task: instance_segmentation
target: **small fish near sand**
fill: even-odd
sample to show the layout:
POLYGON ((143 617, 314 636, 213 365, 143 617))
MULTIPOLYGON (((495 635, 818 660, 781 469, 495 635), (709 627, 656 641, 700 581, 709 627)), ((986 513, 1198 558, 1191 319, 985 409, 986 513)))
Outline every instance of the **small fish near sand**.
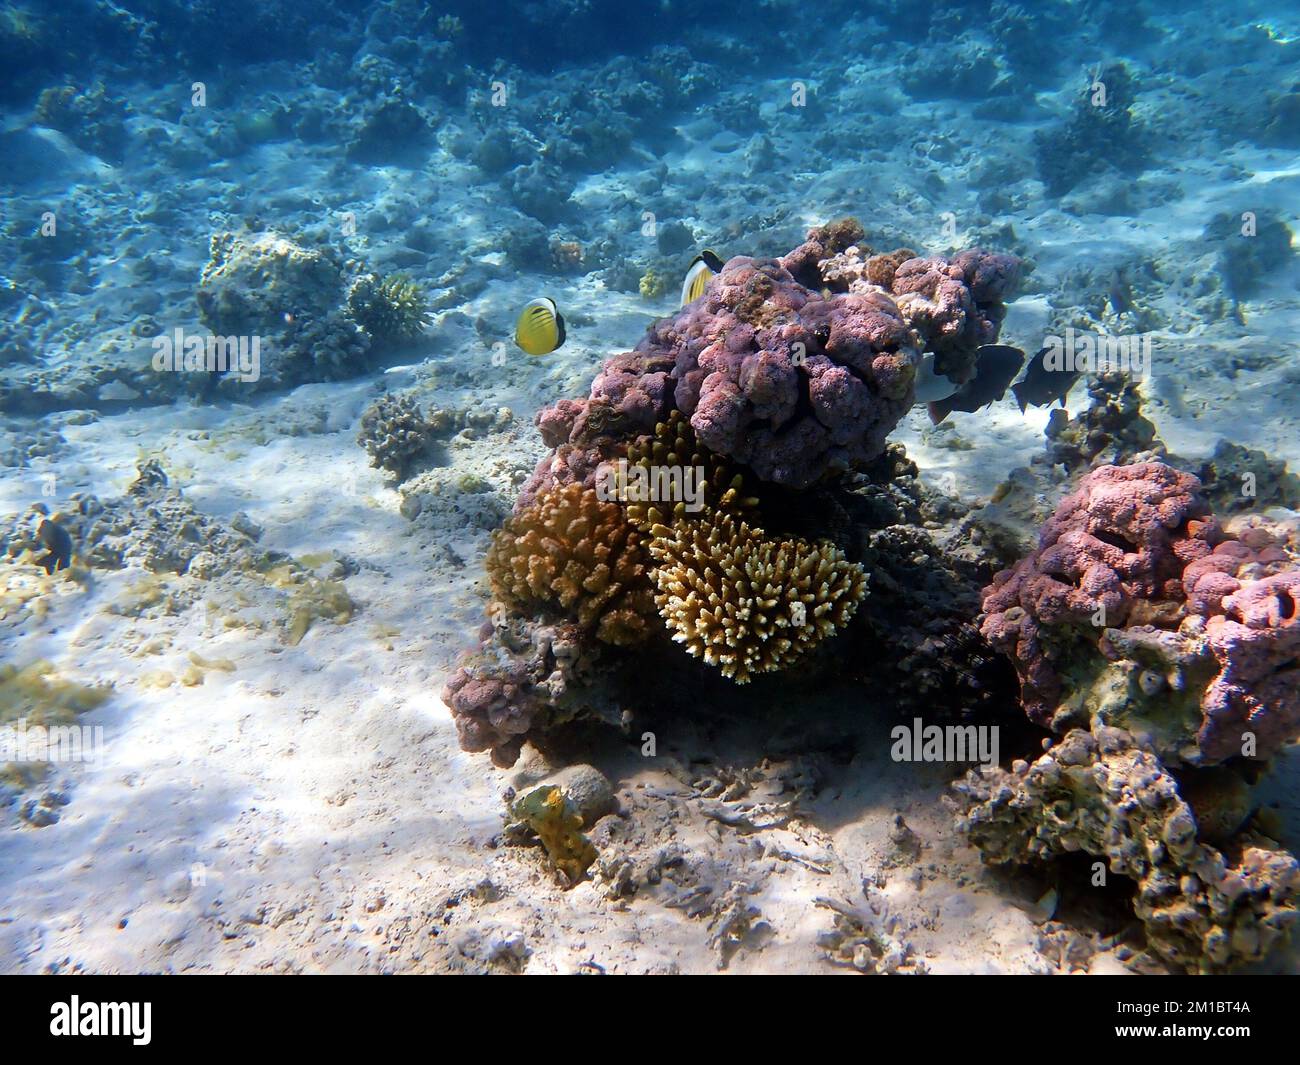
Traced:
POLYGON ((1028 406, 1045 406, 1057 401, 1064 407, 1067 394, 1081 374, 1078 370, 1047 369, 1044 357, 1050 349, 1045 347, 1039 351, 1030 359, 1025 377, 1011 388, 1023 413, 1028 406))
POLYGON ((44 568, 47 575, 59 570, 65 569, 69 566, 73 549, 73 543, 70 534, 58 523, 49 519, 43 519, 37 530, 37 537, 49 552, 36 562, 44 568))
POLYGON ((515 342, 525 353, 535 356, 544 355, 556 350, 566 341, 565 322, 554 301, 550 298, 542 297, 531 301, 524 307, 517 321, 515 336, 515 342))
POLYGON ((704 249, 691 263, 684 278, 681 296, 681 306, 685 306, 703 295, 709 281, 723 269, 724 264, 718 255, 709 249, 704 249))
POLYGON ((1022 349, 1006 345, 984 345, 978 351, 975 377, 948 396, 929 402, 927 406, 932 424, 941 424, 952 411, 972 413, 1003 398, 1007 389, 1024 364, 1025 355, 1022 349))

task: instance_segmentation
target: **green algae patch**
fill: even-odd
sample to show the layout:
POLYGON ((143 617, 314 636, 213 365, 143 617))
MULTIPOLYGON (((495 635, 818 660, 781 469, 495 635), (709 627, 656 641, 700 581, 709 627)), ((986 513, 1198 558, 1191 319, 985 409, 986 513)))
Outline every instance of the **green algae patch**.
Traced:
POLYGON ((128 585, 123 594, 108 606, 107 611, 114 615, 133 618, 138 618, 147 611, 165 602, 168 596, 169 589, 165 580, 157 574, 146 573, 128 585))
POLYGON ((102 705, 113 693, 110 685, 88 685, 63 678, 49 660, 39 660, 21 668, 13 665, 0 666, 0 724, 25 719, 28 725, 51 725, 70 724, 79 715, 102 705))
POLYGON ((341 581, 322 580, 307 576, 290 595, 288 603, 289 618, 285 638, 286 643, 291 646, 297 646, 317 620, 327 620, 344 625, 351 620, 356 610, 356 605, 349 595, 341 581))

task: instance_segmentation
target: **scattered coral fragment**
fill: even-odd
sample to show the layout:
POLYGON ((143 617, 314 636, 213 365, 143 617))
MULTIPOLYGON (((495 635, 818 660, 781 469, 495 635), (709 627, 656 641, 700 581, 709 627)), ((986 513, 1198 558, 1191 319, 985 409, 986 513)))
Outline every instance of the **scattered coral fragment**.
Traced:
POLYGON ((537 788, 514 800, 510 807, 510 814, 517 821, 525 822, 542 842, 553 866, 571 885, 580 880, 597 856, 596 849, 582 832, 583 819, 558 785, 550 785, 537 788))

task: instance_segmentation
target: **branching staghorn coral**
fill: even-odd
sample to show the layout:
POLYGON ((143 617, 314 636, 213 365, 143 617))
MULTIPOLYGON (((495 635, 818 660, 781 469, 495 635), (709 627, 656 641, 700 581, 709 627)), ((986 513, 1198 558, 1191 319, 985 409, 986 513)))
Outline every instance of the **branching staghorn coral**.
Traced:
POLYGON ((1239 859, 1229 863, 1223 853, 1203 841, 1196 812, 1180 795, 1179 785, 1152 752, 1139 748, 1122 729, 1100 728, 1095 735, 1076 729, 1031 765, 1017 761, 1010 772, 993 766, 974 770, 956 785, 959 828, 991 865, 1020 865, 1046 861, 1079 851, 1104 859, 1110 872, 1135 880, 1134 912, 1144 925, 1150 950, 1169 963, 1192 972, 1214 972, 1263 958, 1286 938, 1300 916, 1300 864, 1286 851, 1259 846, 1241 846, 1239 859))
POLYGON ((649 549, 656 564, 651 574, 657 590, 655 600, 676 642, 682 643, 686 650, 742 685, 754 675, 786 669, 847 623, 866 594, 866 572, 829 543, 813 544, 798 539, 776 540, 721 511, 706 521, 683 520, 655 527, 649 549))
POLYGON ((592 631, 600 641, 621 646, 637 643, 648 635, 654 608, 647 576, 647 562, 642 546, 642 535, 626 518, 619 504, 600 501, 595 491, 574 483, 541 493, 534 502, 509 519, 495 535, 485 561, 495 595, 513 609, 549 610, 574 617, 581 629, 592 631))

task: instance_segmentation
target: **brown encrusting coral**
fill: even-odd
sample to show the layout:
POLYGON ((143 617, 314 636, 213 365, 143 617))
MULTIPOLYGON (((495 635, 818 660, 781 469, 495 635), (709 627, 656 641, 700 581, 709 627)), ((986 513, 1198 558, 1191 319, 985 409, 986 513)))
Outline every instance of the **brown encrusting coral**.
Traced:
POLYGON ((678 521, 670 527, 656 526, 649 550, 656 563, 651 575, 657 589, 655 600, 675 639, 688 651, 742 685, 756 674, 784 670, 846 624, 866 594, 866 572, 830 543, 811 544, 799 539, 776 540, 723 512, 704 522, 678 521))
POLYGON ((641 533, 627 520, 619 504, 601 501, 594 490, 573 483, 541 493, 533 503, 510 518, 495 535, 485 561, 496 598, 514 609, 550 611, 574 618, 581 629, 591 631, 602 642, 622 646, 637 643, 649 635, 653 609, 641 533))

